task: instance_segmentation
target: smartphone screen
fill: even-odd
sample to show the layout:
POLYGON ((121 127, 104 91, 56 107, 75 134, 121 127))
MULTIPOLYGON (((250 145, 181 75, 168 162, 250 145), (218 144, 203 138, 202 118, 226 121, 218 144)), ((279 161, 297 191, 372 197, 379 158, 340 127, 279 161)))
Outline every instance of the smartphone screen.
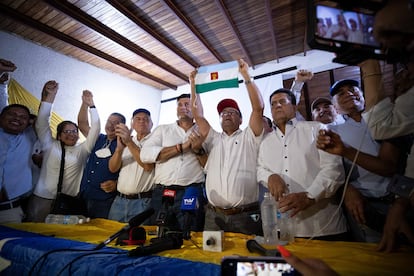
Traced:
POLYGON ((375 47, 379 47, 379 43, 374 39, 373 32, 374 16, 372 15, 353 11, 349 11, 322 5, 317 5, 316 10, 315 35, 321 38, 342 42, 357 44, 375 47))
POLYGON ((222 260, 221 266, 221 275, 236 276, 259 275, 299 275, 297 271, 289 264, 285 262, 285 260, 279 257, 227 257, 222 260))

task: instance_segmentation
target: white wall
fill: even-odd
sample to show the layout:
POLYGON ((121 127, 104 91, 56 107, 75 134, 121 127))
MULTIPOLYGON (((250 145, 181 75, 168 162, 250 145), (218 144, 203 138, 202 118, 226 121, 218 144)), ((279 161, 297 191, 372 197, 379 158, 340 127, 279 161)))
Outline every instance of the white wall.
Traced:
MULTIPOLYGON (((51 79, 58 81, 60 85, 59 93, 55 101, 54 110, 65 119, 75 121, 77 120, 77 114, 81 101, 82 90, 87 89, 94 93, 94 99, 100 114, 103 128, 107 117, 113 112, 120 112, 129 119, 136 108, 144 107, 150 110, 155 127, 159 124, 173 123, 176 119, 176 100, 165 102, 161 104, 161 100, 174 98, 183 93, 190 93, 189 85, 180 86, 177 90, 170 89, 162 91, 110 72, 106 71, 43 47, 6 32, 0 31, 0 57, 14 62, 18 68, 11 76, 35 96, 40 99, 41 91, 45 82, 51 79)), ((256 76, 294 66, 311 70, 315 73, 343 66, 332 62, 334 54, 317 50, 307 51, 306 56, 300 54, 259 65, 251 69, 251 75, 256 76)), ((232 98, 237 101, 243 115, 242 129, 247 126, 251 107, 243 82, 238 89, 223 89, 201 94, 205 115, 214 129, 221 130, 216 107, 218 102, 224 98, 232 98)), ((294 77, 296 70, 256 80, 257 85, 262 94, 265 105, 264 114, 271 118, 268 101, 270 93, 283 86, 283 79, 294 77)))
POLYGON ((55 102, 53 110, 65 119, 77 122, 77 115, 81 102, 81 95, 84 88, 92 91, 94 95, 94 101, 100 114, 103 133, 106 120, 110 113, 118 112, 126 116, 128 126, 134 109, 143 107, 150 110, 155 126, 158 122, 159 118, 160 104, 162 92, 152 87, 99 68, 40 46, 15 35, 0 31, 0 57, 13 62, 17 67, 16 71, 12 73, 12 77, 27 90, 40 100, 43 84, 49 80, 56 80, 59 84, 59 90, 55 102))
MULTIPOLYGON (((250 75, 254 77, 260 75, 276 71, 295 66, 299 69, 308 69, 315 73, 328 70, 335 68, 345 66, 341 64, 332 63, 332 59, 334 58, 334 54, 322 51, 313 50, 307 52, 306 56, 300 54, 293 56, 280 59, 279 62, 273 61, 250 68, 250 75)), ((241 83, 239 88, 225 89, 221 89, 206 93, 200 94, 204 110, 204 115, 214 129, 221 131, 221 127, 216 107, 220 100, 226 98, 232 98, 237 101, 243 115, 243 122, 240 128, 244 129, 248 124, 249 118, 251 111, 251 107, 247 92, 244 83, 241 83)), ((282 74, 274 75, 268 77, 255 80, 256 84, 261 92, 265 106, 264 114, 271 119, 271 114, 269 104, 269 96, 275 90, 283 87, 283 79, 293 78, 297 70, 286 72, 282 74)), ((176 100, 162 103, 159 124, 171 123, 176 119, 176 100)), ((190 93, 190 85, 185 85, 178 88, 177 91, 170 89, 163 91, 162 98, 164 100, 176 97, 183 93, 190 93)), ((242 79, 241 74, 238 79, 242 79)))

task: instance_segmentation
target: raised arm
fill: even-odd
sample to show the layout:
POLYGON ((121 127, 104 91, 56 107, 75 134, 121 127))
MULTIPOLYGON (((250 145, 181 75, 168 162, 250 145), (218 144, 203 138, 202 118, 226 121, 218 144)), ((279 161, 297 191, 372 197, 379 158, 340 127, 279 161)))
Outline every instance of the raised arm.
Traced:
POLYGON ((373 106, 386 97, 383 85, 382 73, 379 62, 376 60, 367 60, 359 64, 361 71, 362 75, 362 79, 364 83, 365 111, 369 111, 373 106))
POLYGON ((251 104, 252 108, 252 112, 249 121, 249 125, 255 135, 258 136, 262 134, 263 130, 263 124, 262 120, 264 107, 262 96, 258 88, 251 78, 251 77, 248 71, 248 65, 243 59, 239 59, 239 70, 243 78, 247 88, 249 97, 251 104))
POLYGON ((195 86, 195 78, 197 73, 196 69, 190 73, 189 79, 191 88, 191 101, 190 101, 192 113, 197 124, 199 129, 199 134, 204 137, 206 137, 211 127, 208 122, 205 118, 203 112, 203 108, 200 97, 197 93, 196 95, 195 86))
POLYGON ((52 105, 55 99, 59 86, 57 82, 53 80, 46 82, 43 88, 41 95, 41 103, 39 108, 38 117, 35 124, 36 130, 37 135, 43 146, 49 145, 53 138, 51 133, 49 120, 51 115, 52 105))
POLYGON ((301 69, 299 70, 298 70, 295 76, 295 79, 292 84, 290 90, 294 93, 296 100, 296 105, 298 105, 300 101, 301 96, 301 92, 305 82, 312 79, 313 75, 313 72, 310 71, 305 69, 301 69))
POLYGON ((88 107, 90 106, 87 102, 89 97, 85 97, 85 92, 82 96, 82 102, 78 115, 78 125, 79 129, 84 136, 87 137, 90 129, 88 114, 88 107))
POLYGON ((17 67, 10 61, 2 59, 0 59, 0 111, 6 106, 8 105, 8 86, 9 76, 10 78, 9 72, 13 72, 17 67))
POLYGON ((87 149, 88 152, 91 152, 93 148, 100 133, 100 120, 99 115, 93 101, 93 96, 92 92, 88 90, 84 90, 82 94, 82 104, 86 104, 89 108, 90 115, 91 121, 91 126, 89 130, 88 129, 88 134, 86 138, 85 145, 87 149))

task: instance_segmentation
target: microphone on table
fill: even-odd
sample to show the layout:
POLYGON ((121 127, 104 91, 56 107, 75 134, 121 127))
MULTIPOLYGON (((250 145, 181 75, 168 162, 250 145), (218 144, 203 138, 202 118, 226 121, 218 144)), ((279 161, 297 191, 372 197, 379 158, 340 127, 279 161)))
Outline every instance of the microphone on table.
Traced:
POLYGON ((257 253, 263 256, 281 256, 280 252, 278 250, 274 249, 267 249, 262 246, 255 240, 253 239, 251 239, 246 242, 246 246, 250 253, 257 253))
POLYGON ((183 238, 187 240, 190 239, 190 235, 191 227, 193 221, 196 215, 196 213, 199 208, 199 193, 197 188, 193 187, 188 187, 186 189, 182 199, 181 208, 181 210, 184 216, 184 222, 182 232, 183 230, 183 238))
POLYGON ((167 226, 168 228, 171 219, 171 215, 169 210, 172 205, 173 207, 176 194, 176 191, 171 189, 166 188, 163 190, 162 197, 162 206, 157 215, 156 220, 156 225, 160 226, 158 235, 159 237, 163 237, 165 233, 164 234, 165 226, 167 226))
POLYGON ((141 246, 129 251, 127 256, 135 257, 146 256, 150 255, 167 250, 174 249, 180 249, 183 244, 183 239, 181 235, 173 234, 168 234, 167 236, 160 238, 157 239, 157 242, 155 242, 147 246, 141 246))
POLYGON ((128 231, 132 228, 140 225, 146 220, 155 212, 153 208, 150 208, 146 210, 135 216, 129 220, 128 224, 121 229, 117 232, 109 237, 109 238, 97 245, 94 249, 95 250, 101 249, 102 248, 121 235, 124 231, 128 231))

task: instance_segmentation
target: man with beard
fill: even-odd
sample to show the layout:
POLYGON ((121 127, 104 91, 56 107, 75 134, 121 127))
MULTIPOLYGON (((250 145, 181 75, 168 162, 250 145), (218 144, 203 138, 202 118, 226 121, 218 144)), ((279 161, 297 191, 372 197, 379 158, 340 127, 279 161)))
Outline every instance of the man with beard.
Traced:
POLYGON ((163 224, 167 228, 173 230, 186 230, 185 214, 181 210, 182 199, 187 189, 191 188, 197 191, 199 203, 199 208, 196 212, 194 222, 191 226, 191 230, 196 231, 202 231, 204 222, 203 195, 204 183, 205 177, 201 166, 199 160, 205 153, 199 142, 195 145, 195 137, 200 137, 193 119, 190 104, 190 94, 183 94, 177 97, 177 114, 178 120, 171 124, 159 125, 153 132, 144 146, 141 151, 141 160, 145 163, 156 163, 154 179, 155 187, 153 191, 152 202, 152 207, 156 210, 155 214, 151 220, 153 224, 163 224))

